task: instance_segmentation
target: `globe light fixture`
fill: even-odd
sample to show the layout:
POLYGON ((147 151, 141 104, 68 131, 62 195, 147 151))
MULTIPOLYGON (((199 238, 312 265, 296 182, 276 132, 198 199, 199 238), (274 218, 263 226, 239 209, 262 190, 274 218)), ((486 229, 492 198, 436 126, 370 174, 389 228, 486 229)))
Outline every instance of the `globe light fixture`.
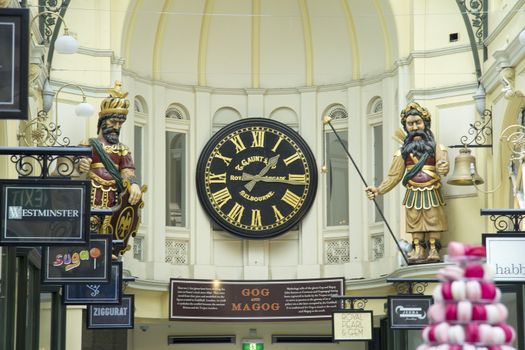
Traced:
POLYGON ((77 40, 73 37, 69 35, 68 28, 67 28, 64 23, 64 35, 57 38, 55 42, 55 48, 59 53, 64 54, 73 54, 77 52, 79 46, 77 40))
POLYGON ((75 109, 75 114, 80 117, 87 117, 85 118, 92 116, 94 112, 94 108, 91 104, 87 103, 86 98, 87 97, 83 96, 83 102, 77 105, 75 109))
POLYGON ((57 91, 55 95, 55 123, 58 123, 58 95, 64 88, 69 87, 74 87, 78 88, 81 92, 82 96, 82 102, 78 104, 75 108, 75 114, 80 117, 90 117, 94 112, 94 108, 91 104, 87 103, 86 97, 83 89, 79 86, 75 84, 67 84, 60 87, 57 91))

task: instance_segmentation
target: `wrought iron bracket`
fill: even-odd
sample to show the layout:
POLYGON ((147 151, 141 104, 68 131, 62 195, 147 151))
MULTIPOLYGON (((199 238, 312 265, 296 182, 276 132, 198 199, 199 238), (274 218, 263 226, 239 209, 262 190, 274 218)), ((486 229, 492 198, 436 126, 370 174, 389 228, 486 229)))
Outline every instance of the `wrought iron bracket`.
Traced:
POLYGON ((524 232, 521 228, 521 224, 525 217, 525 209, 480 209, 480 216, 489 216, 489 219, 492 221, 497 232, 524 232))
POLYGON ((412 279, 402 278, 387 278, 386 281, 394 284, 394 288, 395 288, 398 295, 420 295, 424 294, 429 283, 438 283, 441 281, 436 278, 416 278, 412 279))
POLYGON ((387 296, 380 296, 376 295, 372 296, 346 296, 334 295, 330 298, 340 301, 340 306, 339 304, 340 309, 360 310, 364 310, 369 300, 374 299, 387 299, 387 296))
POLYGON ((93 154, 91 147, 0 147, 0 155, 11 155, 10 161, 14 164, 19 177, 35 177, 44 179, 51 178, 69 178, 73 173, 78 163, 82 157, 89 157, 93 154))
POLYGON ((489 109, 485 109, 482 116, 480 121, 469 124, 468 135, 463 135, 460 139, 460 144, 448 146, 450 148, 491 148, 493 141, 492 116, 492 111, 489 109))
POLYGON ((482 45, 483 49, 484 59, 485 61, 487 57, 487 52, 483 42, 487 36, 488 26, 487 18, 488 0, 455 0, 458 6, 465 24, 468 35, 474 62, 477 80, 480 83, 482 74, 480 61, 478 51, 478 45, 482 45))
MULTIPOLYGON (((54 45, 59 33, 62 24, 62 20, 51 15, 43 15, 39 25, 39 29, 46 44, 49 44, 49 50, 47 58, 47 64, 49 70, 52 63, 54 49, 54 45)), ((53 12, 63 17, 64 17, 71 0, 39 0, 39 5, 40 13, 47 11, 53 12)))

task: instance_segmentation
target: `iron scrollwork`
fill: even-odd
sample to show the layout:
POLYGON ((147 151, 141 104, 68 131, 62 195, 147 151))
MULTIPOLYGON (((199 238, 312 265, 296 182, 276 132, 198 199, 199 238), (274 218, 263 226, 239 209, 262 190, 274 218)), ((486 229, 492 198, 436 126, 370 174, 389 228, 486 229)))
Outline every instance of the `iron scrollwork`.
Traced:
MULTIPOLYGON (((52 15, 51 13, 44 13, 40 22, 39 27, 41 33, 45 44, 49 44, 55 30, 55 26, 57 25, 57 17, 52 15)), ((46 12, 51 12, 59 14, 61 10, 69 5, 69 0, 64 0, 60 1, 54 0, 39 0, 39 7, 41 13, 46 12)))
POLYGON ((55 122, 48 122, 48 114, 42 110, 38 112, 37 117, 32 119, 21 126, 17 136, 19 140, 22 139, 26 145, 56 146, 70 146, 70 140, 67 136, 61 139, 62 133, 61 126, 55 122))
POLYGON ((488 109, 485 109, 482 116, 481 120, 473 123, 469 124, 470 127, 468 131, 469 136, 465 135, 460 138, 460 142, 462 147, 492 147, 492 111, 488 109))
POLYGON ((510 156, 511 160, 518 161, 522 160, 525 155, 525 127, 521 125, 514 124, 506 128, 501 134, 501 140, 506 142, 507 147, 511 153, 510 156))
POLYGON ((428 286, 428 282, 424 281, 406 280, 408 281, 396 282, 394 284, 394 288, 395 288, 398 295, 405 295, 424 294, 428 286))
POLYGON ((20 177, 27 177, 31 176, 34 177, 47 178, 52 176, 55 177, 71 177, 81 157, 71 157, 47 155, 12 155, 10 159, 15 166, 17 172, 20 177))
POLYGON ((466 11, 470 18, 472 27, 475 28, 475 36, 479 44, 483 44, 485 24, 484 24, 487 15, 485 11, 484 0, 468 0, 470 1, 462 0, 458 0, 458 1, 466 11))
POLYGON ((345 300, 345 308, 348 308, 352 310, 358 309, 360 310, 364 310, 368 301, 368 299, 364 298, 352 298, 348 300, 345 300))
POLYGON ((523 215, 492 215, 488 218, 493 222, 495 229, 496 227, 497 232, 503 232, 508 231, 517 232, 521 231, 520 227, 522 222, 524 218, 523 215))
POLYGON ((50 45, 47 60, 48 67, 51 67, 52 59, 53 59, 54 43, 59 34, 60 28, 63 22, 57 15, 64 17, 71 0, 39 0, 39 5, 40 13, 42 13, 42 18, 39 25, 39 29, 45 45, 50 45))
POLYGON ((50 177, 57 178, 69 178, 73 175, 81 158, 91 156, 92 151, 90 147, 0 147, 0 154, 6 155, 10 155, 10 161, 15 165, 15 169, 21 178, 28 177, 33 177, 45 179, 50 177))
POLYGON ((521 209, 481 209, 481 216, 489 216, 489 219, 492 221, 497 232, 523 232, 521 225, 525 217, 525 210, 521 209))

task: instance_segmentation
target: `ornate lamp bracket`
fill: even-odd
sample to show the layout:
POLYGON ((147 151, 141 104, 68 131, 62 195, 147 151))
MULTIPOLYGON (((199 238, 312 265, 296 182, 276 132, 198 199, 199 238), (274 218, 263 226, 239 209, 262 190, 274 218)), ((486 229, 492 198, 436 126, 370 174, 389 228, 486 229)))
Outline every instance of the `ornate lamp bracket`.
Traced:
POLYGON ((486 59, 487 53, 483 42, 487 35, 487 18, 488 0, 455 0, 458 6, 464 21, 467 30, 476 71, 477 81, 480 82, 482 73, 480 61, 478 53, 478 45, 482 46, 484 50, 484 59, 486 59))
POLYGON ((52 62, 54 49, 54 44, 58 36, 66 12, 71 0, 39 0, 39 12, 42 18, 39 22, 39 30, 45 44, 49 44, 49 50, 47 58, 47 66, 50 67, 52 62))

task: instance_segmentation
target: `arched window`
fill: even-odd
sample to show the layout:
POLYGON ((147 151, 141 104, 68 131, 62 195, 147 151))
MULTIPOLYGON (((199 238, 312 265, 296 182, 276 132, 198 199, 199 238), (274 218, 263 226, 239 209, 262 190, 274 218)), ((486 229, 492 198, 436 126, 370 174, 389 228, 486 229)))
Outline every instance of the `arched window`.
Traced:
POLYGON ((166 226, 173 227, 186 227, 187 223, 187 144, 187 135, 189 128, 189 115, 188 111, 183 105, 176 103, 170 104, 165 113, 166 121, 166 158, 165 162, 166 170, 165 184, 166 192, 166 226))
MULTIPOLYGON (((144 170, 147 165, 144 156, 147 152, 149 143, 147 129, 152 126, 147 124, 150 119, 148 113, 148 105, 143 96, 136 95, 133 100, 134 123, 133 136, 133 145, 132 152, 135 168, 135 178, 140 185, 148 183, 150 180, 145 178, 144 170)), ((133 248, 133 257, 137 260, 142 261, 146 258, 145 253, 148 240, 144 236, 143 228, 140 228, 138 234, 134 237, 133 248)), ((150 221, 147 211, 143 212, 142 221, 143 226, 147 226, 150 221)))
MULTIPOLYGON (((348 195, 349 191, 348 184, 348 159, 336 136, 331 129, 326 129, 324 136, 324 148, 325 165, 327 173, 325 186, 326 186, 326 213, 325 218, 326 226, 345 226, 349 224, 349 199, 348 195)), ((340 104, 335 104, 326 108, 322 116, 329 115, 332 119, 332 124, 347 147, 348 141, 348 133, 347 124, 348 114, 345 107, 340 104)))
POLYGON ((145 100, 142 96, 138 95, 134 97, 134 111, 137 112, 145 114, 149 114, 148 113, 147 105, 145 100))
MULTIPOLYGON (((369 127, 368 140, 368 147, 371 151, 372 157, 370 170, 373 176, 373 185, 377 186, 382 182, 384 175, 383 134, 383 105, 382 100, 379 96, 375 96, 369 101, 367 111, 367 122, 369 127)), ((375 261, 384 257, 384 230, 381 216, 374 205, 373 215, 370 219, 371 223, 369 224, 370 236, 370 260, 375 261)), ((380 209, 384 211, 384 196, 378 196, 375 201, 380 209)))
POLYGON ((187 111, 185 107, 179 104, 171 104, 166 111, 165 116, 166 118, 171 119, 181 120, 185 120, 189 119, 189 116, 187 111))
POLYGON ((185 133, 167 131, 167 140, 166 140, 168 148, 166 154, 166 170, 167 174, 166 193, 167 197, 166 216, 167 226, 185 227, 185 202, 186 192, 185 188, 186 150, 186 137, 185 133))

